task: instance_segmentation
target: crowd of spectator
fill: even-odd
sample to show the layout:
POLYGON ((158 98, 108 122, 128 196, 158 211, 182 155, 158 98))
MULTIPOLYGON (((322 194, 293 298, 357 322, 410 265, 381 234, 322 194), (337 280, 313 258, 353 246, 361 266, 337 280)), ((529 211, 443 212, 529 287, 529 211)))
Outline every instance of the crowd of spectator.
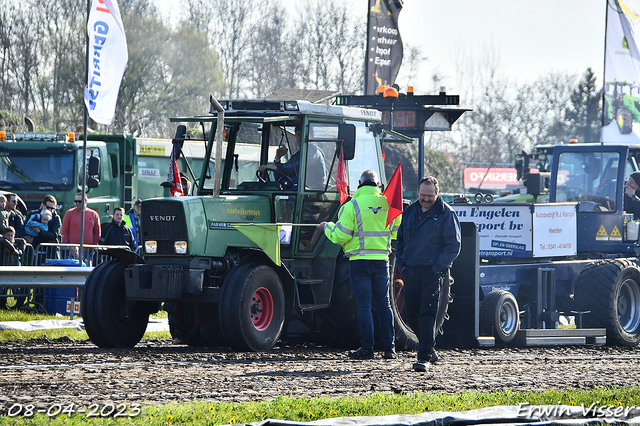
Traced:
POLYGON ((39 208, 25 214, 18 209, 19 198, 15 193, 0 194, 0 265, 11 265, 32 264, 27 257, 37 251, 41 243, 80 244, 81 239, 84 245, 111 245, 126 246, 133 251, 138 247, 141 200, 136 201, 133 208, 126 215, 122 207, 115 208, 112 217, 112 221, 101 226, 100 217, 96 211, 86 207, 87 197, 78 191, 75 198, 75 206, 66 211, 63 221, 58 213, 57 199, 52 195, 45 195, 39 208), (81 222, 83 207, 85 208, 84 217, 84 231, 81 238, 81 222))

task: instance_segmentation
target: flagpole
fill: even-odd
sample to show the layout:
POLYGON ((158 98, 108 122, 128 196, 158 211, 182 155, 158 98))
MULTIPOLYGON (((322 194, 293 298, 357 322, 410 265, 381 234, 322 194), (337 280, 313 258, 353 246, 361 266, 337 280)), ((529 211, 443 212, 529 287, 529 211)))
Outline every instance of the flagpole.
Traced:
POLYGON ((371 15, 370 12, 371 4, 371 0, 367 0, 367 14, 366 37, 367 38, 366 45, 365 55, 364 62, 365 60, 364 67, 364 77, 363 92, 364 96, 369 95, 368 90, 368 68, 369 46, 370 41, 369 38, 370 19, 371 15))
MULTIPOLYGON (((86 165, 88 113, 86 102, 83 101, 84 108, 83 129, 83 147, 82 151, 83 159, 82 164, 81 205, 80 235, 79 260, 79 266, 83 266, 83 259, 84 255, 83 244, 84 237, 85 217, 87 205, 84 201, 86 197, 85 186, 86 188, 86 165)), ((87 9, 85 31, 86 36, 85 37, 85 90, 88 80, 89 73, 88 69, 89 65, 89 38, 88 29, 89 17, 91 6, 91 0, 87 0, 87 9)))
MULTIPOLYGON (((606 101, 605 95, 606 85, 606 62, 607 40, 608 13, 609 7, 609 1, 611 0, 606 0, 605 3, 606 10, 605 11, 605 21, 604 42, 604 46, 603 75, 603 83, 602 88, 603 86, 601 97, 602 95, 602 112, 601 127, 605 127, 605 114, 607 114, 605 101, 606 101)), ((602 129, 601 131, 601 139, 602 137, 602 129)))

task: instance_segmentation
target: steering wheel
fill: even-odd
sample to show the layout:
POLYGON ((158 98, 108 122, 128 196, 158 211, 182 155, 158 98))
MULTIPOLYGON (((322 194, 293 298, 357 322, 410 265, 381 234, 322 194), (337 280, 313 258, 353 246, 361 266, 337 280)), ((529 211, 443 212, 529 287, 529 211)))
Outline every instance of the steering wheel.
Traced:
POLYGON ((289 176, 279 171, 275 170, 267 169, 264 174, 265 178, 262 177, 259 170, 256 170, 256 176, 260 182, 266 183, 271 181, 269 174, 269 172, 273 173, 274 177, 274 182, 278 183, 282 190, 286 190, 291 189, 295 185, 292 180, 289 176))

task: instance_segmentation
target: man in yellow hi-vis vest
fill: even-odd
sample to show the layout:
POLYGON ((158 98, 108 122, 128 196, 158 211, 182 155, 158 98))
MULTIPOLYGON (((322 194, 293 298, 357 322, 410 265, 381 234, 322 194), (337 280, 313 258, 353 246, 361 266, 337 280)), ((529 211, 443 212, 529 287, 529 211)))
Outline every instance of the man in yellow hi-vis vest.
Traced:
POLYGON ((318 227, 324 229, 325 234, 329 240, 342 246, 349 261, 350 284, 357 303, 357 313, 361 337, 361 348, 349 354, 350 359, 374 359, 374 329, 372 307, 375 305, 378 316, 385 359, 396 359, 394 321, 389 299, 389 288, 390 282, 388 258, 391 248, 391 240, 395 239, 401 219, 399 215, 387 228, 386 223, 389 204, 386 198, 381 195, 378 186, 378 176, 374 170, 365 170, 360 177, 359 186, 352 199, 341 207, 337 223, 321 222, 318 227))

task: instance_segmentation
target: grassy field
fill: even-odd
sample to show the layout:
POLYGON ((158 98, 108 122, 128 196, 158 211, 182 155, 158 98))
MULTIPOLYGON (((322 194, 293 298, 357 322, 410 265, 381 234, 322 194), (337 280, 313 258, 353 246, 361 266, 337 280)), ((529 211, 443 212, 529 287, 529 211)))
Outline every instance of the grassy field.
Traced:
MULTIPOLYGON (((76 330, 72 328, 61 328, 59 329, 50 329, 29 331, 13 330, 0 330, 0 342, 5 341, 17 341, 31 339, 38 339, 43 338, 54 339, 62 337, 68 337, 77 340, 83 340, 88 339, 87 332, 76 330)), ((11 321, 35 321, 52 319, 61 320, 69 320, 70 316, 59 316, 39 314, 24 310, 0 310, 0 322, 11 321)), ((154 339, 171 339, 170 333, 167 331, 161 332, 146 333, 143 337, 143 340, 154 339)), ((167 318, 167 313, 164 311, 159 311, 152 316, 159 318, 167 318)))
POLYGON ((501 405, 517 406, 526 403, 533 405, 564 405, 575 406, 587 410, 593 405, 625 408, 640 405, 640 389, 636 387, 628 389, 598 389, 587 391, 547 391, 538 393, 528 392, 467 393, 456 395, 430 394, 388 395, 378 394, 364 398, 315 398, 309 399, 281 397, 275 400, 240 404, 214 403, 203 401, 188 401, 159 406, 126 407, 122 412, 123 416, 115 418, 113 414, 101 418, 98 412, 96 418, 88 418, 87 414, 70 414, 64 407, 51 407, 60 413, 54 416, 39 414, 31 417, 17 416, 0 416, 0 424, 15 424, 38 425, 46 423, 53 425, 79 425, 88 424, 111 425, 131 424, 158 425, 178 424, 211 425, 255 423, 269 418, 293 421, 311 421, 337 417, 368 416, 379 416, 397 414, 416 414, 433 411, 457 412, 501 405))
MULTIPOLYGON (((380 394, 359 398, 291 398, 283 395, 273 401, 264 401, 240 404, 216 403, 205 401, 186 401, 159 406, 151 405, 116 407, 100 407, 102 412, 95 412, 93 417, 86 413, 74 415, 69 407, 59 406, 50 407, 50 415, 41 414, 24 416, 28 407, 23 406, 19 414, 17 406, 6 415, 0 416, 0 424, 55 425, 74 425, 95 424, 104 425, 141 424, 155 426, 173 424, 214 425, 255 423, 268 418, 295 421, 310 421, 336 417, 365 416, 377 416, 397 414, 415 414, 432 411, 456 412, 503 405, 517 406, 524 403, 532 405, 554 405, 558 404, 588 408, 595 403, 598 407, 603 406, 621 407, 640 406, 640 387, 623 389, 605 388, 582 391, 513 392, 446 394, 380 394), (123 415, 116 418, 117 411, 123 415)), ((23 332, 0 330, 0 340, 21 340, 41 337, 54 338, 66 336, 76 339, 87 339, 86 333, 70 329, 23 332)), ((0 321, 26 321, 57 318, 63 318, 16 311, 0 311, 0 321)), ((150 333, 144 338, 170 338, 168 332, 160 333, 150 333)), ((162 310, 157 316, 167 316, 162 310)))

